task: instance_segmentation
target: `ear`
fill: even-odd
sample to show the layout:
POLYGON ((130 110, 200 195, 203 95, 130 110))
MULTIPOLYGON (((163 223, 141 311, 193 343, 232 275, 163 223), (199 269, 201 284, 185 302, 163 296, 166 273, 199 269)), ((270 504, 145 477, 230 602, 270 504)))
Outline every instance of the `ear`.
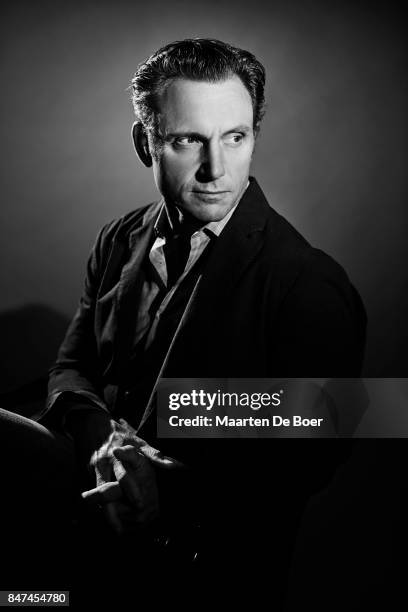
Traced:
POLYGON ((147 136, 143 127, 140 122, 135 122, 132 127, 132 135, 135 149, 138 156, 142 163, 147 167, 152 167, 152 157, 150 153, 149 145, 147 136))

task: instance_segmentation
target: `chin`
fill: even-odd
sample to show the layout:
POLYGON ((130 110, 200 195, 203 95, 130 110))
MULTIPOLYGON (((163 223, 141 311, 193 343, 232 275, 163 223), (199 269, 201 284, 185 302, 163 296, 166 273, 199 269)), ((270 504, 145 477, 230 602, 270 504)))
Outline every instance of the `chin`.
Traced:
POLYGON ((192 207, 189 211, 192 216, 201 221, 206 223, 213 222, 221 221, 228 213, 231 210, 232 206, 222 206, 210 205, 204 208, 198 207, 192 207))
POLYGON ((222 220, 234 206, 235 202, 231 199, 232 201, 217 202, 209 203, 198 202, 196 201, 187 203, 181 206, 184 210, 197 219, 205 223, 222 220))

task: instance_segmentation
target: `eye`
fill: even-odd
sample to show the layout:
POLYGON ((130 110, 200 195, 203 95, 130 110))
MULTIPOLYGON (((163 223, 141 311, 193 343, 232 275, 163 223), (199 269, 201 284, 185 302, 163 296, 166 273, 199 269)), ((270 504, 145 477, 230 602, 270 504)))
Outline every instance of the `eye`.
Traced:
POLYGON ((199 139, 195 136, 182 136, 175 138, 174 143, 176 146, 181 147, 190 147, 198 143, 199 143, 199 139))
POLYGON ((240 145, 244 138, 244 134, 240 133, 232 133, 225 136, 224 141, 226 144, 234 146, 240 145))

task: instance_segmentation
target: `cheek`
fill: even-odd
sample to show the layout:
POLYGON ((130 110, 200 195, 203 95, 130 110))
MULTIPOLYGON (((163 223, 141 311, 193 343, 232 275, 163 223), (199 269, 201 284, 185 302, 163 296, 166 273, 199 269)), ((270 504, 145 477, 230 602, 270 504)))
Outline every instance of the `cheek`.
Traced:
POLYGON ((245 174, 249 169, 251 162, 252 155, 244 154, 234 156, 230 159, 230 163, 229 167, 231 171, 235 176, 245 174))
POLYGON ((167 185, 173 185, 174 187, 181 186, 186 182, 187 182, 195 175, 196 169, 196 161, 193 155, 183 154, 185 155, 177 155, 168 156, 164 159, 161 160, 160 168, 163 179, 167 185))

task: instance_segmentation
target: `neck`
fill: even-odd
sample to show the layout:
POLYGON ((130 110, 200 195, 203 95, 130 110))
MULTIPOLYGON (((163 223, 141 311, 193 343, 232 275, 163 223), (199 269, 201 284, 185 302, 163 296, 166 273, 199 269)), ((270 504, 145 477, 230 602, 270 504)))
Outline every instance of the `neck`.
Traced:
POLYGON ((180 227, 181 227, 183 232, 191 233, 191 234, 203 227, 206 223, 202 221, 197 219, 192 215, 186 211, 179 208, 176 205, 165 202, 165 204, 168 214, 170 220, 177 234, 180 227))

